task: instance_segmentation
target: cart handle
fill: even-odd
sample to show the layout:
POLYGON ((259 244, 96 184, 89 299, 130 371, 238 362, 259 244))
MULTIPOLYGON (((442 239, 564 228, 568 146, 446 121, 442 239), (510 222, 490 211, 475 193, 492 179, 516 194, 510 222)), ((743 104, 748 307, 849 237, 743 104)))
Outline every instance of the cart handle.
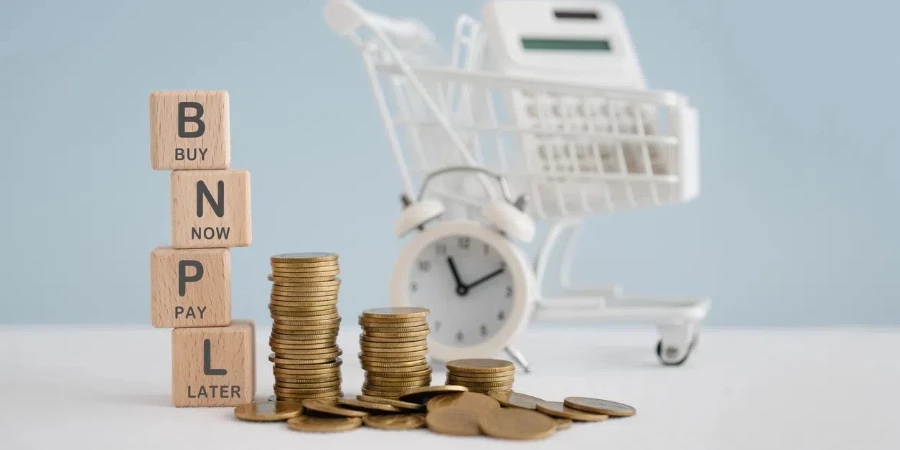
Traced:
POLYGON ((325 21, 337 35, 345 37, 351 35, 360 27, 364 25, 376 29, 400 39, 426 42, 434 41, 434 37, 427 27, 417 20, 411 19, 394 19, 365 10, 352 0, 328 0, 325 5, 324 10, 325 21))
POLYGON ((427 187, 431 180, 439 176, 455 172, 477 172, 495 179, 498 183, 504 198, 507 202, 518 206, 519 201, 514 202, 506 180, 503 176, 486 168, 475 166, 448 166, 431 172, 423 179, 417 199, 420 202, 423 198, 427 187))

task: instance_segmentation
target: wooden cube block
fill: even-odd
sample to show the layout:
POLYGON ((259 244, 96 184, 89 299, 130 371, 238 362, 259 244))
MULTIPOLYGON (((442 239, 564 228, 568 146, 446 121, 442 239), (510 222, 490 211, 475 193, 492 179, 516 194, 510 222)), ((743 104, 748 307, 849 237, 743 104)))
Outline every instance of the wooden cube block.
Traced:
POLYGON ((254 325, 252 321, 234 321, 230 326, 205 328, 177 328, 172 331, 172 398, 174 406, 233 406, 252 402, 255 395, 255 342, 254 325))
POLYGON ((150 261, 151 283, 151 323, 156 328, 228 326, 231 322, 230 250, 226 248, 204 249, 175 249, 167 247, 160 247, 152 251, 150 261))
POLYGON ((174 171, 171 175, 171 200, 172 244, 173 248, 196 248, 241 247, 251 245, 250 174, 245 170, 218 170, 216 171, 174 171))
POLYGON ((150 121, 151 165, 153 169, 163 170, 208 169, 228 169, 231 161, 230 146, 229 97, 226 91, 163 91, 150 94, 150 121))

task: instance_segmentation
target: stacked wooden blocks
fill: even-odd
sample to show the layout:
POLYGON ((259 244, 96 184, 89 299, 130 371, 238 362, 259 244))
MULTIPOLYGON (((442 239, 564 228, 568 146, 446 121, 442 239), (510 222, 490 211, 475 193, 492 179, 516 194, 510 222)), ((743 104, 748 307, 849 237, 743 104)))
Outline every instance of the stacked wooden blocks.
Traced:
POLYGON ((154 328, 172 328, 172 398, 175 406, 233 406, 252 402, 255 394, 254 324, 250 321, 231 321, 230 247, 245 247, 251 244, 250 177, 246 170, 230 170, 231 155, 228 93, 223 91, 165 91, 150 94, 151 164, 154 170, 171 170, 171 202, 172 246, 153 249, 151 256, 151 318, 154 328))

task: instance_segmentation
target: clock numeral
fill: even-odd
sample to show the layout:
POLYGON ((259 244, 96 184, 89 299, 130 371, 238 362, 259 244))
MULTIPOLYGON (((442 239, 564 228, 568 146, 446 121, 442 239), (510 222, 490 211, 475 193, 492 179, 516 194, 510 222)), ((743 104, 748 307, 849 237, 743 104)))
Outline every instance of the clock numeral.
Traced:
POLYGON ((464 336, 462 332, 460 330, 456 335, 456 340, 460 342, 461 342, 464 340, 464 336))
POLYGON ((417 292, 418 288, 418 284, 416 282, 412 282, 410 286, 411 293, 412 292, 417 292))
POLYGON ((458 239, 458 244, 459 248, 463 249, 467 249, 470 247, 471 243, 471 238, 467 237, 462 237, 458 239))
POLYGON ((480 329, 480 333, 482 337, 486 337, 488 334, 488 329, 486 325, 481 325, 480 329))
POLYGON ((513 290, 511 286, 507 286, 505 297, 507 298, 511 298, 513 294, 513 290))
POLYGON ((447 245, 444 243, 439 243, 435 245, 435 251, 437 255, 446 255, 447 253, 447 245))
POLYGON ((503 321, 505 318, 505 312, 502 310, 498 312, 497 317, 498 320, 503 321))
POLYGON ((418 262, 418 265, 419 269, 423 272, 427 272, 430 270, 431 266, 431 262, 427 260, 422 260, 418 262))

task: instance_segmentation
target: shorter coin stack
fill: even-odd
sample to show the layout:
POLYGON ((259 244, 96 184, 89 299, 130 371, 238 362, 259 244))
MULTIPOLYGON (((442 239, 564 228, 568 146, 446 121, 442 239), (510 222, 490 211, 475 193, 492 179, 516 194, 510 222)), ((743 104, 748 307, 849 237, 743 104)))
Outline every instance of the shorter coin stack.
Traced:
POLYGON ((426 359, 429 328, 425 320, 430 311, 424 308, 395 307, 364 310, 358 320, 363 330, 360 339, 361 351, 359 355, 362 367, 366 371, 362 391, 363 395, 387 398, 396 398, 404 391, 414 388, 430 385, 432 371, 426 359))
POLYGON ((460 359, 446 363, 447 371, 446 385, 454 385, 465 386, 472 392, 487 394, 490 391, 511 391, 514 380, 515 366, 510 361, 495 359, 460 359))
POLYGON ((339 272, 338 258, 336 254, 320 253, 295 253, 272 256, 271 260, 272 270, 269 280, 273 282, 269 308, 274 321, 269 344, 273 352, 268 359, 274 363, 275 393, 278 400, 299 402, 305 399, 325 399, 341 397, 341 351, 336 341, 341 320, 336 307, 340 282, 336 277, 339 272))

